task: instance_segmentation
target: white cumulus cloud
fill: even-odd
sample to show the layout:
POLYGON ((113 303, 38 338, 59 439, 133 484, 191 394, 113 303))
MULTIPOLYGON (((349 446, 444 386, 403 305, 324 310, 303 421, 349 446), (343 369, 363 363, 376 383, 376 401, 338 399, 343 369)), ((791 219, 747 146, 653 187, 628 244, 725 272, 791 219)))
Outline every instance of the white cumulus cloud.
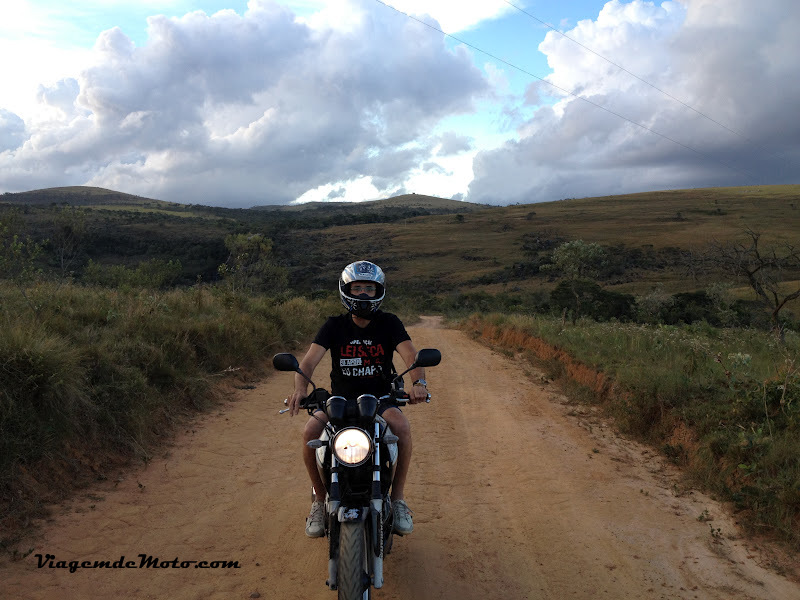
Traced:
POLYGON ((8 149, 0 155, 0 189, 11 191, 61 185, 94 185, 180 202, 244 206, 291 201, 310 190, 341 181, 357 181, 366 178, 380 189, 401 187, 406 175, 435 153, 436 141, 430 133, 442 117, 472 111, 473 99, 487 91, 487 83, 464 49, 449 50, 441 36, 374 2, 354 0, 348 3, 350 18, 346 26, 324 21, 301 21, 287 8, 267 0, 250 0, 248 12, 190 13, 180 18, 150 17, 147 42, 138 48, 119 27, 103 32, 96 41, 91 65, 78 76, 40 87, 37 101, 51 112, 21 139, 20 117, 6 110, 0 121, 0 139, 8 149))
POLYGON ((555 32, 549 32, 540 47, 554 72, 546 80, 573 95, 565 94, 541 82, 533 83, 527 95, 530 103, 539 103, 546 96, 561 98, 555 105, 541 104, 519 129, 519 137, 498 149, 477 154, 468 199, 477 202, 508 203, 685 187, 796 182, 800 157, 800 121, 796 117, 796 106, 800 105, 800 80, 797 76, 800 53, 800 6, 792 0, 775 0, 755 5, 747 0, 685 0, 658 4, 636 0, 628 3, 609 1, 595 20, 580 21, 567 35, 597 53, 593 53, 555 32), (636 74, 638 78, 603 59, 598 54, 636 74))

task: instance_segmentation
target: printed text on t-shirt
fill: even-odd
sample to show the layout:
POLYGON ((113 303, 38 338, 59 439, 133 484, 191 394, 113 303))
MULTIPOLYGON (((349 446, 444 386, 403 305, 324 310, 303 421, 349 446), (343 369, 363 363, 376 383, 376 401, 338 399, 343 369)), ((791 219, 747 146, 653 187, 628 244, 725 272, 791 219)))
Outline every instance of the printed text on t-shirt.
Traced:
POLYGON ((347 344, 340 347, 340 365, 343 375, 347 376, 358 377, 373 376, 379 373, 380 357, 385 356, 385 350, 382 344, 375 344, 370 340, 366 339, 362 340, 352 340, 347 344))

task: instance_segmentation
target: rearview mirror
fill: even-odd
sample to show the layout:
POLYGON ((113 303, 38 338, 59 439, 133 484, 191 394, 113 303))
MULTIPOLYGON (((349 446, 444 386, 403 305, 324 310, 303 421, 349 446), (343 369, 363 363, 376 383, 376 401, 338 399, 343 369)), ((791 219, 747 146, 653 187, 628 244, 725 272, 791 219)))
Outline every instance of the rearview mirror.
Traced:
POLYGON ((273 358, 273 365, 276 370, 283 371, 299 371, 299 363, 294 355, 287 353, 278 353, 273 358))
POLYGON ((432 367, 441 363, 441 354, 439 350, 435 349, 421 349, 417 354, 414 363, 418 367, 432 367))

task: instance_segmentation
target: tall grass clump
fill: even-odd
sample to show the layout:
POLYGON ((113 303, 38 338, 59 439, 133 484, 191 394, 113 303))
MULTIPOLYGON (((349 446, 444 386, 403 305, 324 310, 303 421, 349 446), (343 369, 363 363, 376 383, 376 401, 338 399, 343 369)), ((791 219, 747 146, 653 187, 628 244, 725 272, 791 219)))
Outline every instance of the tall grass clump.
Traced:
POLYGON ((55 451, 59 440, 68 435, 82 432, 95 409, 87 396, 86 371, 81 364, 81 355, 64 337, 46 332, 42 327, 32 324, 11 322, 0 328, 0 425, 0 470, 6 474, 19 459, 38 459, 55 451))
MULTIPOLYGON (((147 461, 156 442, 182 417, 212 405, 218 394, 218 383, 231 374, 246 376, 262 372, 272 354, 307 341, 322 321, 326 304, 301 298, 272 298, 247 296, 216 288, 177 289, 166 291, 41 283, 27 290, 26 298, 13 286, 0 281, 0 523, 11 530, 42 512, 43 503, 66 491, 65 480, 82 475, 101 476, 110 463, 135 456, 147 461)), ((9 545, 5 535, 0 544, 9 545)))
POLYGON ((746 329, 720 329, 701 324, 682 326, 657 326, 581 321, 575 326, 565 327, 560 319, 540 316, 472 315, 462 326, 498 344, 509 346, 516 350, 532 349, 537 356, 558 364, 561 372, 581 373, 576 363, 595 372, 595 377, 573 376, 589 387, 623 431, 658 445, 669 458, 685 467, 698 483, 745 511, 745 520, 756 527, 775 531, 800 548, 800 337, 788 331, 784 344, 770 333, 746 329))

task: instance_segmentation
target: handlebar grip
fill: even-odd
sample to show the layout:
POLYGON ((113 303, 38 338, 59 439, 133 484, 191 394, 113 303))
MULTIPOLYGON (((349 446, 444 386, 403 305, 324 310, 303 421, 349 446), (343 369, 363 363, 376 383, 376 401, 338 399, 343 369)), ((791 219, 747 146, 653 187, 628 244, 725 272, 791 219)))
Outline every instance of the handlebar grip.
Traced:
POLYGON ((409 398, 408 393, 400 390, 394 394, 393 399, 396 404, 400 407, 406 406, 408 402, 409 398))
MULTIPOLYGON (((401 395, 397 395, 395 398, 395 402, 400 406, 406 406, 409 401, 409 396, 406 392, 401 395)), ((427 393, 425 401, 426 403, 430 403, 431 399, 431 394, 427 393)))

